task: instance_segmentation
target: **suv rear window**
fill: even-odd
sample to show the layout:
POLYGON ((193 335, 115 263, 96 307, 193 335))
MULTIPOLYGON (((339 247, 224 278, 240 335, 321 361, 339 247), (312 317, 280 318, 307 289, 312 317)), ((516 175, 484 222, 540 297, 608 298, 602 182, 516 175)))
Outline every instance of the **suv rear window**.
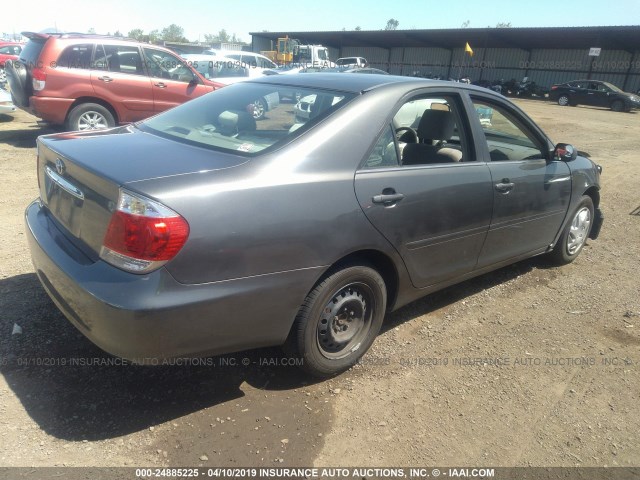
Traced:
POLYGON ((19 57, 22 62, 28 66, 32 67, 37 66, 39 56, 44 46, 46 39, 31 39, 26 45, 23 49, 19 57))

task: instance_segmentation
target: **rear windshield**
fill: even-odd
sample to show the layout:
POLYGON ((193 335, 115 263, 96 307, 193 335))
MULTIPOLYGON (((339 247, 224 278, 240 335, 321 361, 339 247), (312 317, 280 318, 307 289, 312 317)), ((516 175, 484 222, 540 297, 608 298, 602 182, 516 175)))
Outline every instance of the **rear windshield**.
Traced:
POLYGON ((45 39, 32 39, 26 44, 21 53, 19 59, 26 65, 33 68, 38 66, 38 59, 41 52, 43 48, 45 43, 45 39))
POLYGON ((256 154, 266 149, 284 144, 347 103, 355 94, 335 91, 246 82, 242 82, 228 86, 182 105, 138 124, 141 130, 181 142, 218 150, 229 151, 246 155, 256 154))

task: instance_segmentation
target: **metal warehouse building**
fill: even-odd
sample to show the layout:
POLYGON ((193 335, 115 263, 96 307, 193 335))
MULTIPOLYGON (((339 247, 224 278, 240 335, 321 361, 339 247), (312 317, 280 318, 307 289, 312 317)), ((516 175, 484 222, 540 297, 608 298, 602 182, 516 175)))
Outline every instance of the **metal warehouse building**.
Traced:
POLYGON ((309 32, 252 32, 252 51, 272 50, 278 38, 287 36, 301 40, 305 44, 320 44, 329 48, 331 59, 350 56, 366 57, 371 66, 382 69, 393 74, 451 78, 468 77, 472 80, 520 80, 526 76, 544 87, 578 78, 588 78, 608 81, 627 91, 637 91, 640 87, 640 26, 616 26, 612 27, 507 28, 357 31, 309 32), (473 50, 473 57, 464 52, 467 41, 473 50))

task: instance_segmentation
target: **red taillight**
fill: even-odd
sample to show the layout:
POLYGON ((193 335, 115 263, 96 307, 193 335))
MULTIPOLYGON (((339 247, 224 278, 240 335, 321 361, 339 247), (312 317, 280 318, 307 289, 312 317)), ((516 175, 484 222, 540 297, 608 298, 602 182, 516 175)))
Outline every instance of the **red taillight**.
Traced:
POLYGON ((39 68, 34 68, 31 73, 32 77, 32 83, 34 91, 40 91, 44 89, 47 75, 45 71, 39 68))
POLYGON ((555 90, 559 87, 556 85, 552 85, 551 88, 551 90, 555 90))
POLYGON ((145 273, 155 269, 175 257, 185 243, 189 235, 189 225, 183 217, 161 204, 143 197, 126 192, 121 192, 117 209, 112 216, 103 243, 101 254, 102 258, 117 267, 136 273, 145 273))
POLYGON ((116 211, 112 217, 104 241, 104 246, 116 252, 136 259, 154 261, 167 261, 173 258, 182 247, 188 238, 189 228, 187 222, 181 217, 159 218, 147 217, 116 211))

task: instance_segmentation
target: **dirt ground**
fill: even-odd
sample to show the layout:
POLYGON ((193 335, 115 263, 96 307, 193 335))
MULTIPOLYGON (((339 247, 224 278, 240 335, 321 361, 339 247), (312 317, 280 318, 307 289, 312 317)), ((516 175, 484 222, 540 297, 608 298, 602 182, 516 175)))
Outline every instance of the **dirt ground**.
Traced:
POLYGON ((519 101, 520 106, 546 130, 553 140, 575 144, 603 166, 602 203, 606 219, 600 239, 589 242, 575 263, 554 269, 539 257, 441 291, 390 315, 373 348, 358 367, 330 381, 312 382, 294 367, 273 365, 281 355, 277 349, 253 351, 210 360, 213 365, 140 367, 105 364, 113 359, 96 348, 67 322, 41 288, 33 272, 24 235, 23 210, 37 195, 34 138, 49 131, 25 113, 0 117, 0 216, 3 226, 0 265, 0 466, 452 466, 640 466, 640 275, 640 116, 587 107, 561 107, 545 102, 519 101), (18 325, 23 333, 11 334, 18 325))

